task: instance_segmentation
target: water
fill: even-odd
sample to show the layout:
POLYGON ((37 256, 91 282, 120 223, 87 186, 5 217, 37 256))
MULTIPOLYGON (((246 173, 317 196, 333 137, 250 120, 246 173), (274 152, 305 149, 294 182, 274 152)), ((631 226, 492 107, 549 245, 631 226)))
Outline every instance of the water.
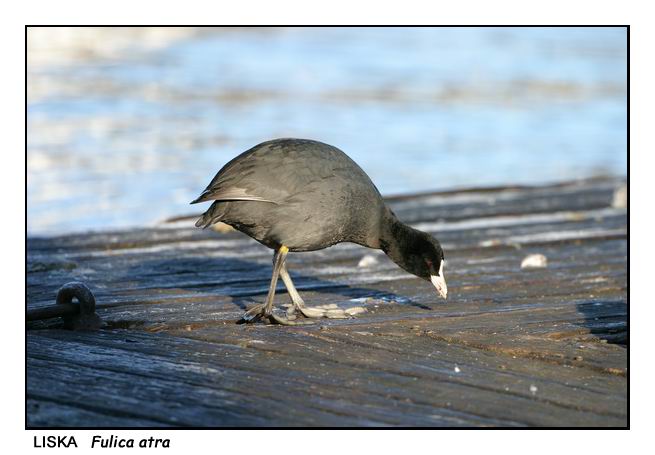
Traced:
POLYGON ((384 195, 458 187, 509 184, 535 184, 588 177, 600 174, 625 175, 627 171, 626 131, 626 35, 622 28, 509 28, 295 29, 175 30, 66 30, 48 29, 28 37, 28 233, 45 234, 150 225, 171 216, 197 212, 198 206, 188 206, 221 166, 237 154, 262 141, 278 137, 314 138, 340 147, 364 168, 384 195))

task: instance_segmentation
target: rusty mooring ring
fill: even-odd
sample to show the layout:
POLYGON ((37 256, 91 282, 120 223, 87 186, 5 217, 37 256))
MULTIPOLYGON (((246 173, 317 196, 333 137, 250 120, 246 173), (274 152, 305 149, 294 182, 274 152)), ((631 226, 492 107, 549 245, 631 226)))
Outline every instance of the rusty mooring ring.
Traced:
POLYGON ((70 282, 63 285, 58 291, 56 299, 56 305, 27 311, 27 320, 30 321, 46 319, 57 317, 63 318, 65 328, 75 330, 93 330, 102 327, 102 321, 99 316, 95 313, 95 298, 91 290, 83 282, 70 282), (73 303, 73 299, 77 299, 77 303, 73 303))

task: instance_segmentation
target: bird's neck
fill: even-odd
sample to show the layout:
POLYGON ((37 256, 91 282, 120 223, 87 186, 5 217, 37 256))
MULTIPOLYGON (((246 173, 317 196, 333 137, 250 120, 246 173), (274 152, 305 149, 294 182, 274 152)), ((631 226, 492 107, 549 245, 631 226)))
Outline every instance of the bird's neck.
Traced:
POLYGON ((406 253, 413 240, 417 234, 417 231, 397 219, 393 212, 387 209, 380 227, 380 237, 379 241, 380 247, 390 259, 403 268, 405 268, 405 261, 406 253))

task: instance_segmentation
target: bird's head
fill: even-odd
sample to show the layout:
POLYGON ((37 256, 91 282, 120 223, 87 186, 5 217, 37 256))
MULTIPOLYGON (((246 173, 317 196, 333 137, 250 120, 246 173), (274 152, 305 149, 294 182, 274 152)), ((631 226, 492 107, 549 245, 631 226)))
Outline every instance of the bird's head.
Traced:
POLYGON ((441 297, 447 299, 447 287, 444 275, 444 254, 440 243, 429 234, 405 226, 395 232, 393 244, 383 244, 383 249, 388 256, 402 268, 408 272, 413 274, 432 283, 441 297))

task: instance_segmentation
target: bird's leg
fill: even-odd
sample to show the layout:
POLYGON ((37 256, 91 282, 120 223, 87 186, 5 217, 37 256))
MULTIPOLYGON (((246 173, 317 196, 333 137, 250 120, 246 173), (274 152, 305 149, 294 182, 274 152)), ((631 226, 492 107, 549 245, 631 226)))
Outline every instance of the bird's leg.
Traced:
POLYGON ((307 317, 315 317, 319 318, 324 316, 323 311, 317 311, 314 316, 312 309, 308 309, 305 305, 303 300, 296 289, 286 268, 286 264, 284 264, 280 271, 280 275, 286 287, 293 304, 293 308, 288 311, 288 314, 291 315, 298 311, 302 313, 307 317), (308 310, 309 313, 305 314, 305 310, 308 310), (307 315, 308 314, 311 314, 311 316, 307 315))
POLYGON ((265 304, 263 315, 266 317, 270 316, 272 312, 277 283, 280 270, 283 266, 288 252, 288 247, 282 246, 274 253, 272 276, 265 304))
POLYGON ((273 315, 273 305, 277 282, 280 271, 283 266, 288 252, 288 247, 282 246, 274 253, 273 266, 273 271, 268 293, 265 303, 254 307, 246 312, 242 317, 242 321, 247 322, 254 322, 261 319, 273 319, 277 322, 283 323, 282 321, 278 321, 276 316, 273 315))
POLYGON ((363 308, 359 309, 350 309, 345 311, 341 309, 335 304, 329 304, 318 307, 307 307, 295 287, 284 263, 280 271, 280 275, 287 289, 293 303, 293 308, 287 312, 289 318, 297 312, 301 313, 308 318, 347 318, 357 313, 366 311, 363 308))
POLYGON ((259 320, 267 320, 285 325, 298 325, 309 324, 309 321, 305 322, 290 320, 295 318, 295 312, 298 311, 308 318, 347 318, 356 314, 367 311, 363 308, 359 307, 350 308, 346 310, 341 309, 335 304, 329 304, 318 307, 307 307, 297 291, 287 271, 285 262, 288 251, 288 247, 282 246, 275 252, 273 260, 273 272, 267 297, 265 303, 257 305, 246 312, 242 317, 241 322, 255 322, 259 320), (286 312, 290 319, 279 316, 273 313, 273 306, 278 276, 280 276, 285 284, 294 306, 293 311, 286 312))
POLYGON ((286 264, 284 264, 280 271, 280 275, 288 291, 290 297, 295 308, 298 310, 305 307, 304 301, 303 300, 296 289, 287 270, 286 264))

